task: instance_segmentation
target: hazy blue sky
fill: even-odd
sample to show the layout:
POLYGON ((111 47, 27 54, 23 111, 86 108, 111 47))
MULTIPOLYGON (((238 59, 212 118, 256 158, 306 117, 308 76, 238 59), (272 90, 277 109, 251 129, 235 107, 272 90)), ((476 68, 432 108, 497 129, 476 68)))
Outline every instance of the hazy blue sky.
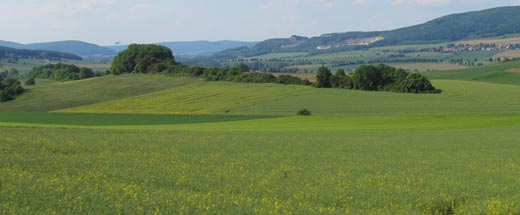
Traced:
POLYGON ((287 37, 294 34, 308 36, 316 36, 324 33, 367 30, 386 30, 421 23, 444 15, 501 6, 520 5, 520 0, 0 0, 2 12, 0 40, 7 40, 25 43, 64 40, 81 40, 107 45, 118 41, 122 43, 203 40, 233 40, 256 41, 277 37, 287 37))

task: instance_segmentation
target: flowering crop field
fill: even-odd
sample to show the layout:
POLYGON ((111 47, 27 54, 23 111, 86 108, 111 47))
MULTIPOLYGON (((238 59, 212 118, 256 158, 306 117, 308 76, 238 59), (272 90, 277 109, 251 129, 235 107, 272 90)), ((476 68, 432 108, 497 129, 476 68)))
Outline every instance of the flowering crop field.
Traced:
POLYGON ((515 127, 495 128, 418 130, 410 131, 387 130, 299 131, 221 131, 216 126, 214 131, 146 130, 50 127, 0 127, 0 210, 4 214, 254 214, 491 214, 514 214, 519 212, 520 186, 520 143, 518 137, 520 122, 515 127))

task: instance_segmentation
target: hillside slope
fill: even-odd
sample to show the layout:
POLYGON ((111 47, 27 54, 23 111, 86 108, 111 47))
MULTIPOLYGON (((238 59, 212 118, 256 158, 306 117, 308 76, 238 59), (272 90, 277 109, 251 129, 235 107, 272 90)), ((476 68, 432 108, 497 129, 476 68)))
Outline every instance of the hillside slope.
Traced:
POLYGON ((421 94, 423 95, 332 89, 319 89, 302 86, 290 86, 271 84, 250 84, 226 82, 212 82, 202 81, 179 87, 121 99, 117 99, 58 111, 72 113, 128 113, 151 114, 201 114, 294 116, 299 109, 306 108, 312 110, 314 115, 353 115, 357 116, 370 115, 421 115, 426 114, 435 115, 458 114, 480 114, 492 112, 496 114, 503 114, 520 113, 520 86, 467 81, 438 80, 433 83, 444 90, 443 94, 421 94))
POLYGON ((275 52, 308 52, 312 53, 335 52, 381 46, 394 45, 427 44, 456 41, 466 39, 492 37, 520 33, 520 6, 513 6, 509 7, 503 7, 451 15, 446 16, 421 24, 389 31, 359 32, 352 32, 325 34, 321 36, 309 38, 298 36, 293 36, 289 38, 271 39, 261 42, 250 48, 244 48, 227 50, 216 54, 215 57, 255 56, 275 52))
POLYGON ((191 83, 195 80, 184 78, 175 78, 158 75, 122 75, 120 76, 108 76, 77 81, 39 85, 40 80, 37 80, 37 85, 33 87, 27 87, 27 92, 18 97, 16 100, 0 104, 0 111, 15 112, 43 112, 92 104, 107 101, 135 96, 173 88, 191 83))
POLYGON ((500 63, 492 64, 487 66, 481 67, 473 67, 465 69, 455 70, 438 71, 428 72, 422 73, 431 79, 438 79, 461 80, 467 80, 497 83, 516 85, 520 85, 520 73, 516 72, 511 72, 520 69, 520 60, 512 61, 500 63))

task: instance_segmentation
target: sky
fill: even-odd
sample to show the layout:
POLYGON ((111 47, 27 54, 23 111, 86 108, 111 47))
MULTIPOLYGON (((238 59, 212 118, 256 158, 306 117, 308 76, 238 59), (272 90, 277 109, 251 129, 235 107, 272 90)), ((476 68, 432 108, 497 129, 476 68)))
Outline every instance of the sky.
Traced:
POLYGON ((2 12, 0 40, 4 40, 25 43, 71 40, 80 40, 103 45, 110 45, 119 42, 123 44, 136 43, 148 43, 174 41, 208 40, 212 41, 225 40, 260 41, 271 38, 281 38, 293 35, 316 36, 326 33, 356 31, 388 30, 422 23, 445 15, 502 6, 520 5, 520 0, 0 0, 2 12))

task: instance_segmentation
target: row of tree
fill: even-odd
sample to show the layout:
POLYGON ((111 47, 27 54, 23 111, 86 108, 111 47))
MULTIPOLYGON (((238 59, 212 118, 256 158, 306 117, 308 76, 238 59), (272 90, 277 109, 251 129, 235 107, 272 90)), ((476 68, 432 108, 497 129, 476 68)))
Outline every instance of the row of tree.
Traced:
POLYGON ((31 72, 28 75, 29 78, 33 78, 48 79, 59 81, 64 81, 77 80, 89 78, 102 75, 98 73, 94 73, 92 69, 84 67, 79 68, 75 65, 71 65, 58 63, 59 64, 50 64, 38 67, 33 68, 31 72))
POLYGON ((17 96, 23 93, 25 91, 24 90, 20 83, 17 79, 13 78, 8 78, 4 79, 3 77, 0 77, 0 102, 4 102, 12 100, 17 96))
POLYGON ((387 91, 409 93, 439 93, 442 91, 435 88, 426 77, 418 73, 409 73, 402 69, 397 69, 393 67, 382 64, 376 66, 370 65, 364 65, 358 68, 352 75, 348 75, 342 70, 338 70, 334 76, 330 70, 325 67, 320 68, 317 74, 317 81, 314 86, 321 88, 340 88, 373 91, 387 91))
MULTIPOLYGON (((217 68, 213 67, 208 68, 195 66, 192 67, 175 62, 172 52, 168 48, 156 45, 134 45, 127 50, 120 53, 115 59, 112 65, 112 73, 116 75, 126 73, 166 73, 174 75, 188 75, 202 78, 212 81, 229 81, 249 83, 272 83, 287 84, 308 85, 312 84, 307 80, 303 80, 297 77, 287 75, 283 75, 276 77, 272 74, 268 73, 251 73, 248 65, 242 64, 232 67, 217 68)), ((346 75, 344 70, 340 70, 334 75, 325 67, 320 68, 317 75, 317 82, 313 84, 315 87, 324 88, 340 88, 375 91, 387 91, 413 93, 441 93, 430 82, 427 78, 417 73, 409 73, 402 69, 397 69, 383 64, 376 66, 361 66, 351 75, 346 75)))

